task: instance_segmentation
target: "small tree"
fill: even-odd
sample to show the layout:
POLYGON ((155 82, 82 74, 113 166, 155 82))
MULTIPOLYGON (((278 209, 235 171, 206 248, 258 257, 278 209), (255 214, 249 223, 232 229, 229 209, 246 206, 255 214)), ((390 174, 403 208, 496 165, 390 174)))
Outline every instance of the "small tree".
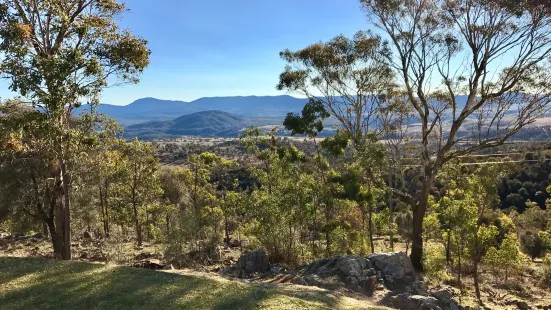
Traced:
POLYGON ((511 272, 520 270, 525 259, 524 255, 520 252, 518 239, 515 233, 508 233, 499 248, 491 247, 486 254, 485 263, 497 272, 502 271, 504 276, 505 281, 507 281, 511 272))

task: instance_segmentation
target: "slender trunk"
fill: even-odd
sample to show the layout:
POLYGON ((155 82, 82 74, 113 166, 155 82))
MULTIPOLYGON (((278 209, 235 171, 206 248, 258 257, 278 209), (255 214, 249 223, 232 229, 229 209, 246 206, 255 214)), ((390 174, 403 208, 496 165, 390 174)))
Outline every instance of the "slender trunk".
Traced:
POLYGON ((373 210, 372 206, 369 206, 368 215, 369 215, 368 219, 369 229, 369 238, 371 250, 371 253, 374 253, 374 249, 373 230, 373 223, 372 218, 373 214, 373 210))
POLYGON ((313 223, 312 234, 312 238, 311 242, 312 248, 312 253, 315 258, 316 256, 315 242, 316 230, 316 218, 317 210, 315 210, 314 213, 313 223))
POLYGON ((165 216, 166 220, 166 224, 167 236, 170 236, 170 218, 168 212, 165 216))
POLYGON ((49 236, 49 230, 48 226, 46 222, 42 222, 42 227, 44 238, 48 238, 49 236))
POLYGON ((287 256, 287 263, 289 263, 290 265, 291 260, 291 256, 293 241, 292 231, 292 227, 293 226, 289 225, 289 246, 287 256))
POLYGON ((142 246, 143 241, 141 225, 140 225, 138 216, 138 212, 136 204, 134 202, 133 207, 135 222, 135 224, 137 236, 137 244, 138 246, 142 246))
MULTIPOLYGON (((393 206, 393 197, 392 193, 389 193, 389 227, 390 227, 389 231, 390 243, 391 251, 394 251, 394 233, 393 229, 394 225, 393 206)), ((393 188, 392 177, 392 168, 390 160, 389 162, 389 187, 393 188)))
POLYGON ((326 241, 326 247, 327 257, 330 257, 331 255, 331 245, 330 232, 326 229, 325 233, 326 241))
POLYGON ((462 268, 461 263, 461 256, 459 253, 458 258, 458 274, 457 278, 458 282, 458 285, 461 291, 462 288, 461 287, 461 266, 462 268))
POLYGON ((63 240, 62 236, 60 236, 56 230, 54 218, 48 218, 44 223, 49 231, 52 243, 53 249, 54 258, 57 259, 62 259, 63 257, 63 240))
POLYGON ((430 190, 434 179, 434 174, 426 174, 424 178, 423 185, 420 198, 418 203, 416 206, 412 206, 413 210, 413 221, 412 246, 411 253, 410 257, 414 268, 418 271, 422 271, 423 269, 422 263, 423 247, 423 221, 427 208, 430 190))
POLYGON ((479 277, 478 266, 478 262, 475 258, 475 260, 473 263, 474 281, 475 292, 478 302, 481 303, 481 296, 479 284, 479 277))
POLYGON ((448 231, 447 235, 447 239, 445 247, 446 253, 446 262, 449 264, 451 260, 451 245, 450 247, 451 241, 451 233, 448 231))
POLYGON ((225 222, 225 239, 227 244, 229 245, 230 243, 229 229, 229 225, 227 216, 224 216, 225 222))
POLYGON ((63 193, 63 229, 64 241, 63 260, 71 260, 71 234, 70 211, 70 184, 71 180, 66 167, 66 163, 63 159, 59 159, 59 164, 61 172, 62 185, 63 193))

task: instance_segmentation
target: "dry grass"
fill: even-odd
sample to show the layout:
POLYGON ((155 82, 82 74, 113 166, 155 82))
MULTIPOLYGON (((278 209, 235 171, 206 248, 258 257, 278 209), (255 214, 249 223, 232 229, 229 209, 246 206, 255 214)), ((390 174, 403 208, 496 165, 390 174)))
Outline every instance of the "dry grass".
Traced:
POLYGON ((60 261, 32 258, 0 258, 0 308, 5 309, 192 309, 386 309, 371 305, 365 300, 360 300, 338 295, 321 289, 288 285, 273 285, 253 284, 231 281, 214 276, 205 276, 198 273, 179 272, 175 273, 161 272, 110 265, 60 261))

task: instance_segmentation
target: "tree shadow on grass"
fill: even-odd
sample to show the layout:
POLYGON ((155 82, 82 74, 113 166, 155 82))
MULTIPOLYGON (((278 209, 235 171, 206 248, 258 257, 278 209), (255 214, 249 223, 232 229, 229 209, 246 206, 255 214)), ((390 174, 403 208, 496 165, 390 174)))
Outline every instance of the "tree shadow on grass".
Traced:
POLYGON ((15 309, 246 309, 255 308, 267 302, 278 303, 282 300, 299 305, 307 304, 322 308, 336 308, 339 299, 325 291, 294 290, 287 288, 277 288, 260 285, 250 285, 234 282, 222 282, 212 279, 139 269, 74 262, 67 262, 30 258, 0 258, 0 308, 15 309))

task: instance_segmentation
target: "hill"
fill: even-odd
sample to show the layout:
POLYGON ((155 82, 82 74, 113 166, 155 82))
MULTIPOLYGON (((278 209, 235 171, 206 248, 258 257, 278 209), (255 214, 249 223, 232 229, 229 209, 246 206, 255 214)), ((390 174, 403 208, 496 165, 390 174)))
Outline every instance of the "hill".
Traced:
MULTIPOLYGON (((284 116, 289 112, 300 112, 308 99, 295 98, 290 96, 249 96, 247 97, 217 97, 201 98, 191 102, 164 100, 153 98, 145 98, 139 99, 126 106, 121 106, 106 104, 99 105, 99 111, 116 120, 123 126, 146 122, 172 120, 175 116, 188 114, 205 111, 216 110, 245 116, 280 117, 284 116)), ((86 105, 76 111, 77 115, 90 107, 86 105)))
POLYGON ((195 272, 165 272, 71 261, 61 261, 31 258, 0 258, 0 308, 13 310, 22 309, 375 309, 389 309, 384 307, 375 306, 367 300, 358 300, 320 289, 293 285, 276 285, 254 284, 232 281, 210 274, 195 272))
POLYGON ((233 114, 223 111, 216 110, 212 111, 205 111, 184 115, 175 119, 167 121, 156 121, 132 125, 125 128, 125 137, 138 137, 142 139, 152 139, 185 136, 222 137, 235 137, 244 129, 251 126, 262 126, 272 124, 281 124, 283 121, 283 117, 250 117, 233 114))

